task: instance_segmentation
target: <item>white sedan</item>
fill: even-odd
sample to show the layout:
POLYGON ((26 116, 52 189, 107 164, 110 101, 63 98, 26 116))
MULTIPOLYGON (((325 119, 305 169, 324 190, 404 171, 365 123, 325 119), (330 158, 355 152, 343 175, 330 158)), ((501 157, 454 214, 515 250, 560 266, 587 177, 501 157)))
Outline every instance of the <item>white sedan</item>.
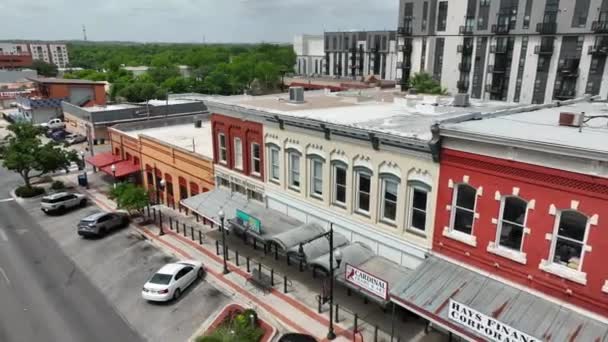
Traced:
POLYGON ((142 298, 149 301, 162 301, 177 300, 181 295, 194 281, 203 277, 205 272, 203 267, 202 262, 194 260, 188 260, 175 263, 171 263, 164 266, 152 276, 150 280, 144 285, 142 292, 142 298))

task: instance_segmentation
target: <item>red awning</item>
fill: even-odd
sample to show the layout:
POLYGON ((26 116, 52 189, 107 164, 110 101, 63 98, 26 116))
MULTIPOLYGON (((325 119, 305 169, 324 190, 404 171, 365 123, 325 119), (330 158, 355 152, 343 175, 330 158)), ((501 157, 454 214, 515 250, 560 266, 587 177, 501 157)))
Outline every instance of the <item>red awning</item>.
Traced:
POLYGON ((112 165, 115 165, 116 169, 115 170, 115 177, 120 178, 131 174, 136 173, 141 171, 140 165, 136 165, 130 160, 123 160, 125 161, 120 161, 116 163, 105 166, 100 170, 111 176, 114 176, 112 169, 112 165))
POLYGON ((87 158, 86 161, 92 165, 98 168, 102 168, 104 167, 120 161, 121 160, 120 156, 115 155, 110 152, 104 152, 87 158))

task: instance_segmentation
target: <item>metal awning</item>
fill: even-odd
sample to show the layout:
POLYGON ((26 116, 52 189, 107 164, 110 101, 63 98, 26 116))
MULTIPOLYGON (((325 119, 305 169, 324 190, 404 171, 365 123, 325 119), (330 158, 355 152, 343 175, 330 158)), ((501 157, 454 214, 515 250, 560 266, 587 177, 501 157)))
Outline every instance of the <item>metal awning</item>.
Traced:
MULTIPOLYGON (((303 245, 304 259, 303 261, 308 264, 312 261, 316 260, 321 256, 326 255, 326 259, 325 266, 323 269, 327 271, 329 263, 327 254, 329 253, 329 242, 327 238, 320 238, 303 245)), ((333 237, 334 247, 337 248, 342 246, 346 246, 349 242, 346 237, 339 233, 334 230, 333 237)), ((299 244, 296 244, 288 249, 287 252, 288 256, 292 257, 297 260, 300 257, 299 252, 299 244)))
POLYGON ((470 270, 431 255, 422 265, 402 279, 390 292, 392 301, 448 330, 467 339, 484 340, 488 338, 482 335, 480 330, 476 331, 458 320, 456 314, 450 318, 450 308, 463 307, 474 310, 486 317, 486 321, 495 320, 494 327, 498 324, 511 328, 540 340, 565 341, 608 341, 608 324, 565 307, 555 302, 539 297, 524 290, 516 288, 477 272, 470 270))
POLYGON ((105 153, 100 153, 90 157, 86 158, 86 161, 90 164, 98 168, 102 168, 104 167, 118 162, 121 161, 121 157, 117 155, 112 154, 112 152, 103 152, 105 153))
POLYGON ((129 160, 125 160, 116 162, 106 166, 102 167, 100 170, 111 176, 114 176, 118 178, 124 177, 141 171, 141 166, 133 164, 133 161, 129 160), (112 172, 111 166, 114 165, 115 167, 115 172, 112 172))
POLYGON ((236 215, 236 209, 244 209, 253 204, 248 201, 247 197, 239 193, 227 191, 223 189, 216 188, 216 189, 206 192, 181 200, 182 205, 201 216, 218 224, 220 224, 220 220, 218 216, 220 209, 224 211, 227 219, 234 218, 236 215))
MULTIPOLYGON (((339 270, 336 271, 336 274, 344 273, 345 266, 346 264, 355 265, 359 265, 368 260, 374 256, 373 250, 364 244, 359 242, 355 242, 338 248, 342 253, 342 261, 339 270)), ((316 241, 325 241, 327 248, 323 254, 314 259, 310 259, 309 265, 320 268, 325 272, 329 274, 329 248, 327 239, 320 239, 316 241)), ((332 257, 334 267, 338 267, 335 258, 332 257)), ((334 232, 334 243, 338 234, 334 232)))
POLYGON ((291 247, 298 247, 300 243, 308 240, 323 233, 325 233, 325 229, 318 224, 314 223, 309 223, 303 225, 299 227, 273 236, 270 240, 280 247, 284 252, 288 251, 291 247))

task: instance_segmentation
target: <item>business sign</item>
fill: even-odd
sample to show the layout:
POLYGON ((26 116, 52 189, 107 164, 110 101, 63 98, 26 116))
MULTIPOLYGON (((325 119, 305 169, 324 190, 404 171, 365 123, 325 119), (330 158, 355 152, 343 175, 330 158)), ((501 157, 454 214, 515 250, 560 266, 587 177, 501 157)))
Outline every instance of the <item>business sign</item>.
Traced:
POLYGON ((449 306, 449 319, 472 330, 477 333, 493 341, 500 342, 540 342, 541 340, 526 334, 511 327, 491 317, 485 315, 460 303, 450 299, 449 306))
POLYGON ((236 216, 243 224, 248 230, 252 230, 254 232, 258 234, 261 234, 261 221, 258 219, 238 209, 236 209, 236 216))
POLYGON ((371 294, 381 298, 381 299, 386 300, 388 299, 388 282, 355 267, 349 264, 346 264, 345 271, 345 277, 346 281, 358 287, 371 294))

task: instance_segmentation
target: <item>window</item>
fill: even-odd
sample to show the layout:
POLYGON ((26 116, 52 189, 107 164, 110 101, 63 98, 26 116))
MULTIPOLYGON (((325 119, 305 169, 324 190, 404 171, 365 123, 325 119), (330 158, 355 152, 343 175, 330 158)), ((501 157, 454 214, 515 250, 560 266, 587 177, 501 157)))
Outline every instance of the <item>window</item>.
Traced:
POLYGON ((334 164, 333 169, 333 180, 334 186, 333 199, 333 203, 342 205, 346 205, 346 175, 347 169, 346 165, 338 164, 334 164))
POLYGON ((451 229, 465 234, 472 235, 475 212, 474 212, 476 200, 476 189, 466 184, 460 184, 456 186, 452 214, 452 220, 451 229))
POLYGON ((445 31, 446 29, 447 23, 448 5, 448 1, 441 1, 439 4, 438 14, 437 31, 445 31))
POLYGON ((397 205, 399 187, 399 183, 398 179, 390 177, 392 178, 384 178, 382 181, 382 202, 381 219, 384 221, 388 221, 392 223, 396 221, 397 205))
POLYGON ((527 208, 527 202, 517 197, 503 197, 501 207, 501 217, 499 223, 497 240, 500 247, 502 247, 518 251, 522 250, 523 235, 524 233, 527 208))
POLYGON ((280 173, 279 154, 279 150, 275 147, 271 147, 270 150, 270 179, 275 181, 279 181, 280 179, 280 173))
POLYGON ((251 146, 252 169, 252 173, 256 175, 260 175, 261 171, 261 154, 260 145, 254 142, 251 146))
POLYGON ((236 137, 235 139, 234 137, 234 167, 239 170, 243 170, 243 158, 242 143, 240 138, 236 137))
POLYGON ((409 227, 415 230, 424 232, 426 229, 427 204, 428 194, 429 190, 425 188, 414 186, 412 189, 410 215, 409 227))
POLYGON ((226 138, 224 134, 221 132, 218 136, 219 157, 220 164, 221 163, 227 163, 227 155, 226 138))
POLYGON ((572 27, 585 27, 587 20, 588 13, 590 8, 590 0, 576 0, 575 3, 574 13, 572 19, 572 27))
POLYGON ((298 190, 300 186, 300 155, 296 152, 288 152, 288 159, 289 181, 289 186, 298 190))
POLYGON ((568 210, 560 213, 557 219, 558 223, 556 235, 553 241, 552 259, 553 263, 565 266, 577 271, 581 271, 582 261, 588 220, 586 216, 576 211, 568 210))
POLYGON ((317 197, 321 197, 323 194, 323 161, 317 158, 312 158, 310 166, 311 170, 310 175, 311 173, 311 196, 317 197))
POLYGON ((358 212, 369 213, 370 205, 371 183, 371 173, 364 171, 358 171, 356 174, 356 209, 358 212))

